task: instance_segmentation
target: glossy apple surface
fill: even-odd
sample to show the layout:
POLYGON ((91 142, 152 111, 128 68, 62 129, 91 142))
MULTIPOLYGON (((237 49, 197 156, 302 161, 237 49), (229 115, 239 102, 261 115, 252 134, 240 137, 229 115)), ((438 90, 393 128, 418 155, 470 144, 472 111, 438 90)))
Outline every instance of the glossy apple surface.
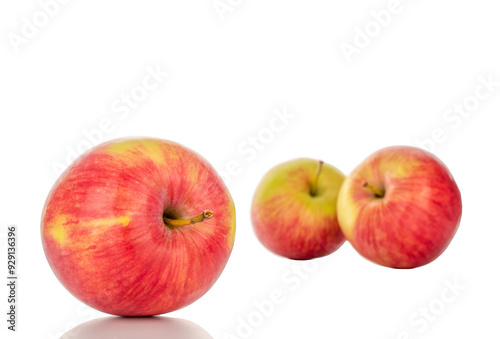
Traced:
POLYGON ((415 268, 429 263, 437 258, 448 246, 459 226, 462 208, 460 192, 450 172, 444 164, 432 154, 417 148, 405 146, 396 146, 380 150, 371 155, 348 176, 341 189, 338 200, 338 215, 340 226, 347 239, 362 256, 381 265, 394 268, 415 268))
POLYGON ((188 305, 202 296, 215 282, 223 270, 232 250, 235 231, 235 210, 231 196, 221 179, 208 162, 195 152, 177 143, 158 139, 145 138, 141 139, 119 139, 102 144, 81 156, 58 179, 47 198, 42 215, 41 231, 43 247, 50 266, 61 283, 76 297, 85 303, 103 312, 125 316, 142 316, 166 313, 188 305), (205 210, 213 211, 212 219, 180 226, 167 225, 164 220, 189 220, 205 210))
POLYGON ((252 223, 257 237, 265 247, 276 254, 292 259, 305 260, 324 256, 333 253, 344 243, 345 239, 338 225, 336 210, 336 203, 338 192, 345 177, 337 168, 312 159, 302 158, 293 160, 277 165, 264 175, 255 192, 252 203, 251 212, 252 223))

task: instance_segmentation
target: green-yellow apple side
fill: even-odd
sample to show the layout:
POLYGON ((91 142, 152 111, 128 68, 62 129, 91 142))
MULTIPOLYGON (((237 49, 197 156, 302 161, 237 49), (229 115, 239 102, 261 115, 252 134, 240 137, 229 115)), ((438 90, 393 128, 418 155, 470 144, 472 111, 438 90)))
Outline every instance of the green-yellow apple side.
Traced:
POLYGON ((251 209, 251 215, 253 227, 258 238, 264 246, 274 253, 291 259, 304 260, 325 256, 334 252, 344 243, 345 239, 339 227, 337 219, 336 203, 338 192, 345 177, 338 169, 321 161, 304 158, 300 158, 277 165, 266 173, 260 182, 254 194, 251 209))
POLYGON ((233 247, 235 231, 235 210, 231 196, 221 179, 208 162, 195 152, 177 143, 159 139, 143 138, 114 140, 100 145, 81 156, 58 178, 47 199, 42 213, 41 231, 43 247, 50 266, 59 280, 72 294, 83 302, 103 312, 124 316, 143 316, 161 314, 181 308, 200 298, 215 282, 223 270, 233 247))
POLYGON ((451 174, 445 165, 431 153, 410 146, 394 146, 377 151, 360 164, 347 178, 341 188, 338 199, 338 215, 340 227, 347 239, 362 256, 381 265, 394 268, 413 268, 425 265, 436 259, 446 249, 457 230, 461 218, 462 206, 460 192, 451 174))

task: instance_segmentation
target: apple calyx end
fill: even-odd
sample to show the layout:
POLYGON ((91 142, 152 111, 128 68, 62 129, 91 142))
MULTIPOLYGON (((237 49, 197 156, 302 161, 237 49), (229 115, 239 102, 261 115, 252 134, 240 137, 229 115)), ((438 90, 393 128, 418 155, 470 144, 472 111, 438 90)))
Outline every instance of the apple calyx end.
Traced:
POLYGON ((372 193, 373 191, 374 196, 378 198, 383 198, 385 194, 385 192, 383 189, 379 189, 369 184, 367 183, 369 182, 365 182, 363 185, 363 187, 369 189, 372 193))
POLYGON ((176 219, 168 218, 168 217, 164 215, 163 217, 163 221, 166 226, 170 228, 174 228, 176 227, 189 225, 198 223, 203 222, 207 220, 212 218, 214 214, 213 211, 209 210, 204 210, 201 214, 192 218, 188 219, 176 219))

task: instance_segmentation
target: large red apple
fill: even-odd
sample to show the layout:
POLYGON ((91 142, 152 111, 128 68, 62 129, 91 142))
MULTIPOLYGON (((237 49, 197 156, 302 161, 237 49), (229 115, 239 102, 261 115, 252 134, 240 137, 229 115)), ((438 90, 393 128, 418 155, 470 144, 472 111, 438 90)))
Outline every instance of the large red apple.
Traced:
POLYGON ((460 192, 451 174, 445 165, 432 154, 417 148, 405 146, 394 146, 377 151, 360 164, 347 178, 341 188, 338 199, 338 215, 340 227, 347 239, 362 256, 378 264, 394 268, 414 268, 427 264, 434 260, 447 248, 457 229, 460 221, 462 208, 460 192))
POLYGON ((291 259, 304 260, 325 256, 334 252, 344 243, 345 239, 338 225, 336 209, 336 201, 339 190, 345 177, 338 169, 321 161, 304 158, 299 158, 277 165, 266 173, 260 182, 255 192, 252 203, 251 214, 253 226, 258 238, 264 246, 274 253, 291 259))
POLYGON ((223 270, 232 250, 235 231, 235 211, 232 199, 221 179, 208 162, 195 152, 174 142, 156 139, 121 139, 105 143, 89 151, 76 160, 59 178, 50 192, 43 210, 41 228, 43 247, 50 266, 61 283, 76 297, 85 303, 103 312, 125 316, 143 316, 161 314, 178 309, 195 301, 211 288, 223 270))

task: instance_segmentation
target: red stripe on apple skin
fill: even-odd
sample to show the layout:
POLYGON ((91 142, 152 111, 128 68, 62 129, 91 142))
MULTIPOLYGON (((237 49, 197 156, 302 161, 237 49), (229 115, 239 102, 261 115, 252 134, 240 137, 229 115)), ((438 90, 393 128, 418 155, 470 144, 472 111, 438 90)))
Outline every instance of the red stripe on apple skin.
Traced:
POLYGON ((165 313, 186 306, 200 297, 213 285, 223 270, 232 249, 235 222, 234 205, 229 193, 213 168, 197 154, 177 144, 165 141, 158 146, 146 139, 117 151, 105 144, 81 158, 63 175, 49 195, 44 211, 42 222, 42 236, 45 253, 54 273, 68 290, 84 302, 106 313, 128 316, 139 316, 165 313), (191 218, 208 209, 214 212, 213 218, 200 223, 171 229, 165 226, 162 219, 164 210, 168 210, 175 218, 191 218))
MULTIPOLYGON (((361 207, 357 221, 353 229, 353 245, 360 254, 369 259, 382 265, 397 268, 412 268, 422 266, 434 260, 447 248, 457 229, 460 221, 462 205, 459 190, 446 167, 436 159, 422 153, 413 156, 413 163, 405 169, 405 176, 393 176, 382 173, 374 173, 373 178, 381 177, 386 193, 383 198, 373 198, 372 202, 361 207)), ((370 168, 380 169, 380 158, 375 157, 374 161, 377 165, 369 165, 370 168)))

